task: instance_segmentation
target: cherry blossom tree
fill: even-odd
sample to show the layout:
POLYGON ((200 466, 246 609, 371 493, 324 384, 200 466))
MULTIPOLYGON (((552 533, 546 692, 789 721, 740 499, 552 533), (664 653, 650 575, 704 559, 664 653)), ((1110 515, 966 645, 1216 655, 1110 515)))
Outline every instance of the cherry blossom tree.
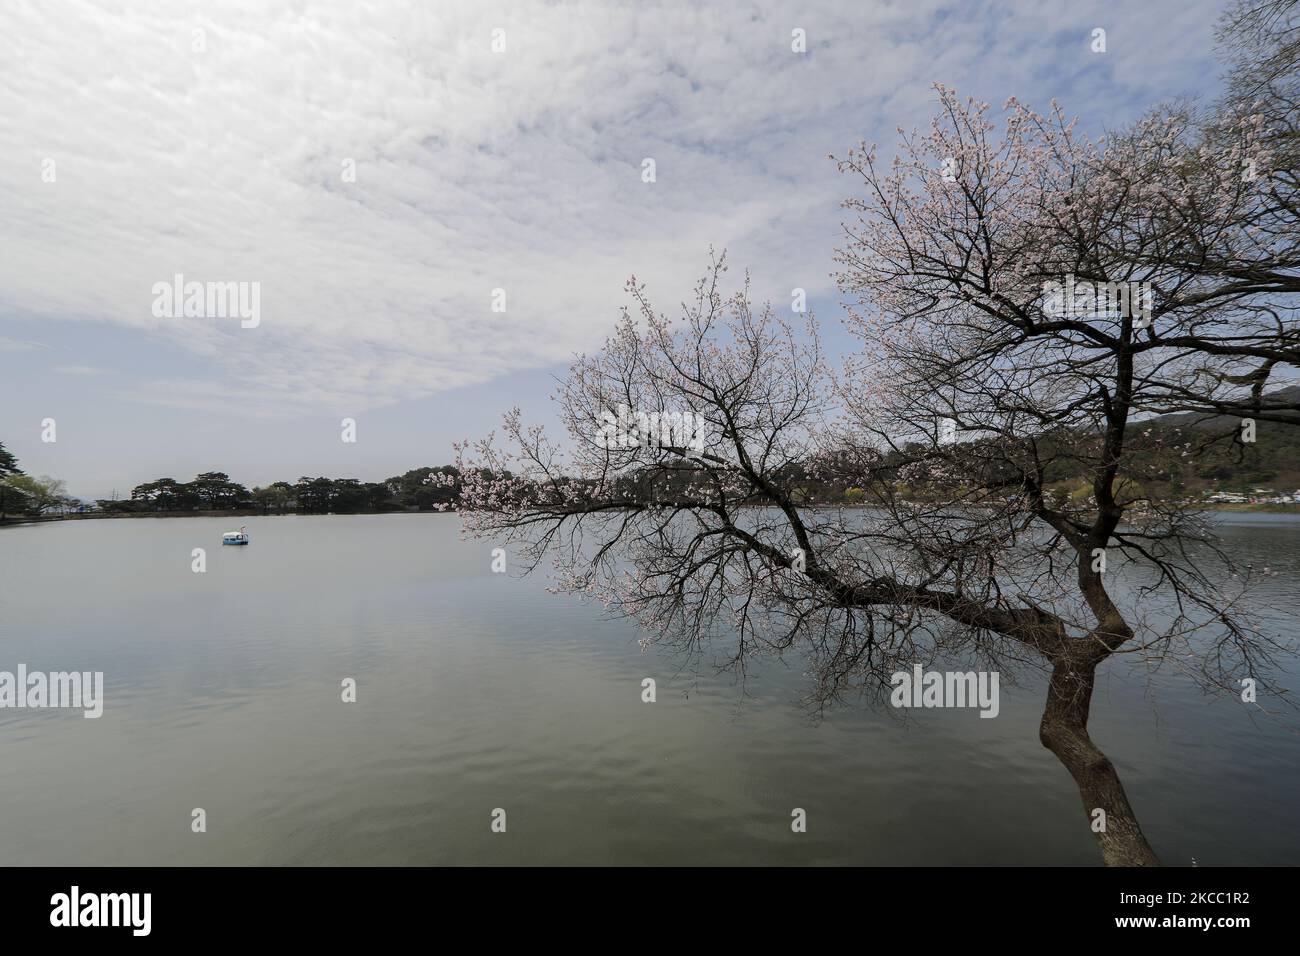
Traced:
MULTIPOLYGON (((1087 807, 1128 806, 1112 767, 1086 733, 1096 667, 1120 652, 1155 661, 1202 662, 1196 678, 1227 690, 1264 665, 1274 647, 1234 613, 1241 601, 1221 585, 1234 571, 1188 502, 1145 494, 1145 484, 1171 474, 1196 448, 1190 440, 1178 448, 1141 425, 1143 418, 1170 411, 1242 414, 1290 428, 1298 403, 1265 394, 1271 375, 1291 373, 1300 358, 1300 330, 1294 315, 1297 261, 1290 189, 1295 170, 1280 166, 1262 115, 1220 115, 1209 125, 1182 109, 1148 116, 1109 142, 1088 142, 1057 108, 1044 117, 1011 99, 1001 136, 982 105, 938 87, 941 111, 926 135, 903 136, 903 153, 884 169, 869 146, 851 152, 840 167, 860 178, 864 189, 845 205, 857 214, 839 256, 841 287, 857 301, 848 321, 865 346, 846 373, 845 408, 867 438, 896 447, 900 435, 937 435, 940 421, 972 440, 943 457, 980 500, 994 485, 979 476, 997 475, 1018 491, 1006 519, 1025 513, 1053 536, 1039 563, 1058 591, 1055 600, 1032 599, 1062 623, 1063 643, 1045 651, 1053 673, 1040 737, 1074 775, 1087 807), (1155 576, 1129 608, 1121 607, 1105 577, 1106 555, 1139 565, 1155 576), (1082 501, 1054 500, 1047 487, 1052 473, 1087 475, 1090 493, 1082 501), (1142 621, 1152 591, 1172 599, 1178 611, 1142 621), (1089 289, 1073 309, 1059 292, 1074 287, 1089 289), (1063 549, 1067 575, 1057 576, 1057 545, 1063 549), (1123 291, 1118 297, 1094 295, 1101 288, 1123 291)), ((1143 862, 1155 858, 1131 820, 1123 849, 1100 842, 1108 862, 1143 862)))
POLYGON ((550 556, 561 591, 593 596, 640 621, 650 641, 743 673, 756 656, 796 654, 805 665, 814 711, 848 699, 885 705, 895 672, 946 659, 1006 674, 1040 671, 1048 684, 1039 737, 1074 779, 1104 862, 1116 865, 1158 864, 1113 764, 1087 730, 1098 670, 1119 660, 1182 673, 1208 690, 1239 695, 1244 677, 1266 689, 1279 642, 1252 625, 1245 600, 1253 574, 1235 566, 1191 501, 1148 489, 1187 468, 1197 444, 1147 422, 1156 413, 1182 410, 1251 415, 1269 427, 1287 427, 1296 404, 1272 399, 1265 385, 1286 380, 1300 356, 1292 299, 1297 290, 1292 167, 1268 118, 1227 105, 1210 122, 1183 108, 1154 113, 1109 140, 1089 141, 1057 108, 1042 116, 1012 99, 1000 130, 987 108, 939 86, 940 113, 926 133, 902 134, 900 155, 885 165, 866 144, 839 162, 856 183, 836 273, 861 349, 838 369, 826 360, 812 315, 797 323, 751 302, 748 279, 727 292, 725 256, 715 257, 679 316, 669 318, 633 278, 630 304, 600 353, 577 358, 555 395, 566 438, 557 441, 513 410, 497 436, 460 447, 461 509, 466 531, 512 549, 529 571, 550 556))
POLYGON ((1179 461, 1182 451, 1108 428, 1116 400, 1097 390, 1106 375, 1087 358, 1064 370, 1053 343, 1018 354, 1017 365, 953 361, 936 377, 933 346, 887 347, 870 380, 856 367, 837 385, 820 349, 815 323, 796 328, 769 309, 754 310, 744 286, 730 297, 722 292, 726 263, 717 259, 678 319, 656 313, 639 283, 629 285, 638 314, 626 314, 601 353, 577 359, 556 396, 569 441, 554 442, 515 411, 506 417, 504 446, 493 437, 461 448, 462 512, 468 533, 507 547, 531 569, 548 554, 555 560, 559 590, 593 596, 640 621, 651 641, 743 673, 754 656, 798 654, 805 660, 814 708, 849 698, 884 703, 892 675, 917 663, 954 658, 1005 674, 1038 666, 1051 675, 1041 737, 1076 778, 1089 823, 1102 808, 1108 825, 1097 837, 1107 863, 1156 863, 1113 766, 1086 732, 1096 667, 1121 651, 1153 665, 1167 661, 1209 686, 1231 688, 1240 675, 1263 675, 1273 647, 1238 614, 1245 584, 1192 511, 1176 503, 1145 501, 1135 474, 1179 461), (703 451, 651 435, 610 433, 618 406, 664 413, 688 407, 703 420, 703 451), (1093 468, 1095 501, 1059 502, 1046 489, 1049 472, 1093 468), (1111 594, 1094 565, 1096 548, 1110 555, 1111 568, 1132 564, 1128 606, 1111 594), (834 489, 859 488, 869 508, 848 508, 825 501, 834 489), (941 428, 946 418, 981 437, 949 441, 941 428))

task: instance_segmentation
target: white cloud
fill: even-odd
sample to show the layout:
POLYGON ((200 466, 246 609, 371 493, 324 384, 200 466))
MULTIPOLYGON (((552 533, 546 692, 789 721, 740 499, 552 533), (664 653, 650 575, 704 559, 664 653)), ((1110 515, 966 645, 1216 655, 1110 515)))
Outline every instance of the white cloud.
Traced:
MULTIPOLYGON (((1081 58, 1092 19, 1085 3, 1001 15, 995 35, 971 28, 978 14, 939 14, 940 4, 750 3, 699 9, 687 4, 298 3, 287 9, 252 0, 168 1, 111 10, 81 2, 6 4, 0 36, 0 246, 0 314, 96 320, 174 339, 223 365, 223 382, 141 382, 136 398, 193 408, 242 408, 258 415, 326 408, 360 409, 487 380, 597 347, 612 324, 629 273, 651 282, 666 309, 686 293, 710 246, 730 246, 734 265, 752 267, 760 290, 777 298, 797 284, 814 296, 830 292, 837 201, 848 187, 826 158, 886 122, 929 115, 929 82, 977 75, 992 84, 1054 69, 1060 53, 1045 37, 1076 28, 1081 58), (157 319, 151 314, 151 286, 179 272, 192 280, 261 282, 261 324, 242 330, 237 319, 157 319), (790 52, 792 28, 807 30, 808 55, 790 52), (658 182, 640 182, 642 158, 656 159, 658 182), (507 289, 507 313, 489 310, 496 287, 507 289), (491 52, 492 29, 505 30, 506 53, 491 52), (357 182, 342 181, 343 162, 356 160, 357 182), (52 159, 55 182, 41 181, 44 161, 52 159)), ((1142 49, 1143 72, 1124 59, 1122 46, 1151 16, 1108 13, 1113 61, 1132 81, 1177 70, 1179 49, 1142 49)), ((1199 3, 1160 18, 1179 38, 1206 21, 1211 6, 1199 3)))
POLYGON ((0 337, 0 351, 35 351, 44 350, 48 348, 44 343, 3 337, 0 337))

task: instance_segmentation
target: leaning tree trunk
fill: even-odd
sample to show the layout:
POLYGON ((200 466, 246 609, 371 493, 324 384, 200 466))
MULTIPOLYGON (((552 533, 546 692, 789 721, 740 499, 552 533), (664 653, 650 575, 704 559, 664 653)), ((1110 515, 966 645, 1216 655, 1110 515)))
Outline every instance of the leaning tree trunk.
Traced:
POLYGON ((1054 666, 1040 729, 1040 740, 1067 768, 1077 784, 1089 824, 1098 840, 1104 863, 1109 866, 1159 866, 1160 861, 1143 834, 1113 764, 1086 732, 1095 675, 1095 665, 1066 662, 1054 666), (1104 810, 1104 830, 1098 830, 1096 809, 1104 810))

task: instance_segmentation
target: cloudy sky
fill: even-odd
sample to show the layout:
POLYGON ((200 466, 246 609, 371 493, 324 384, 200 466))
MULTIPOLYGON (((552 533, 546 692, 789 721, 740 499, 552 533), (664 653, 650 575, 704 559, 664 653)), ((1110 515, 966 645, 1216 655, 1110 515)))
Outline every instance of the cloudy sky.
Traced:
POLYGON ((221 0, 100 3, 8 0, 0 9, 0 438, 28 472, 65 478, 72 494, 102 498, 154 478, 222 469, 249 486, 311 473, 377 480, 413 467, 450 461, 452 440, 486 433, 511 404, 545 420, 552 380, 574 352, 597 349, 617 317, 626 278, 635 272, 665 309, 685 295, 714 245, 751 272, 758 295, 783 302, 800 286, 829 327, 840 322, 830 263, 841 221, 838 203, 855 188, 826 157, 866 138, 892 154, 896 128, 928 124, 936 80, 999 106, 1009 94, 1042 108, 1054 97, 1091 132, 1123 123, 1159 100, 1215 93, 1220 72, 1211 48, 1219 2, 930 2, 528 3, 221 0), (154 286, 179 274, 187 281, 260 283, 260 320, 156 315, 154 286), (357 443, 340 442, 340 418, 357 419, 357 443), (56 419, 57 442, 41 442, 43 419, 56 419), (1106 30, 1106 52, 1091 51, 1093 29, 1106 30), (805 31, 806 53, 792 51, 793 30, 805 31), (493 289, 505 290, 505 312, 493 311, 493 289), (644 159, 655 160, 655 182, 643 182, 644 159))

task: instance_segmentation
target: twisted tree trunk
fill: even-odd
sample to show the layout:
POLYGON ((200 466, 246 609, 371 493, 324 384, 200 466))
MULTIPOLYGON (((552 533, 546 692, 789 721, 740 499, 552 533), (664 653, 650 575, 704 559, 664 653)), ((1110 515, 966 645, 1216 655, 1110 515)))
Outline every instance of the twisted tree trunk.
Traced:
POLYGON ((1040 727, 1040 740, 1065 766, 1077 784, 1087 819, 1097 838, 1105 865, 1110 866, 1159 866, 1160 861, 1143 834, 1118 775, 1110 760, 1089 737, 1087 725, 1095 677, 1095 664, 1066 661, 1056 663, 1051 676, 1048 694, 1040 727), (1105 812, 1105 827, 1099 833, 1094 823, 1097 808, 1105 812))

